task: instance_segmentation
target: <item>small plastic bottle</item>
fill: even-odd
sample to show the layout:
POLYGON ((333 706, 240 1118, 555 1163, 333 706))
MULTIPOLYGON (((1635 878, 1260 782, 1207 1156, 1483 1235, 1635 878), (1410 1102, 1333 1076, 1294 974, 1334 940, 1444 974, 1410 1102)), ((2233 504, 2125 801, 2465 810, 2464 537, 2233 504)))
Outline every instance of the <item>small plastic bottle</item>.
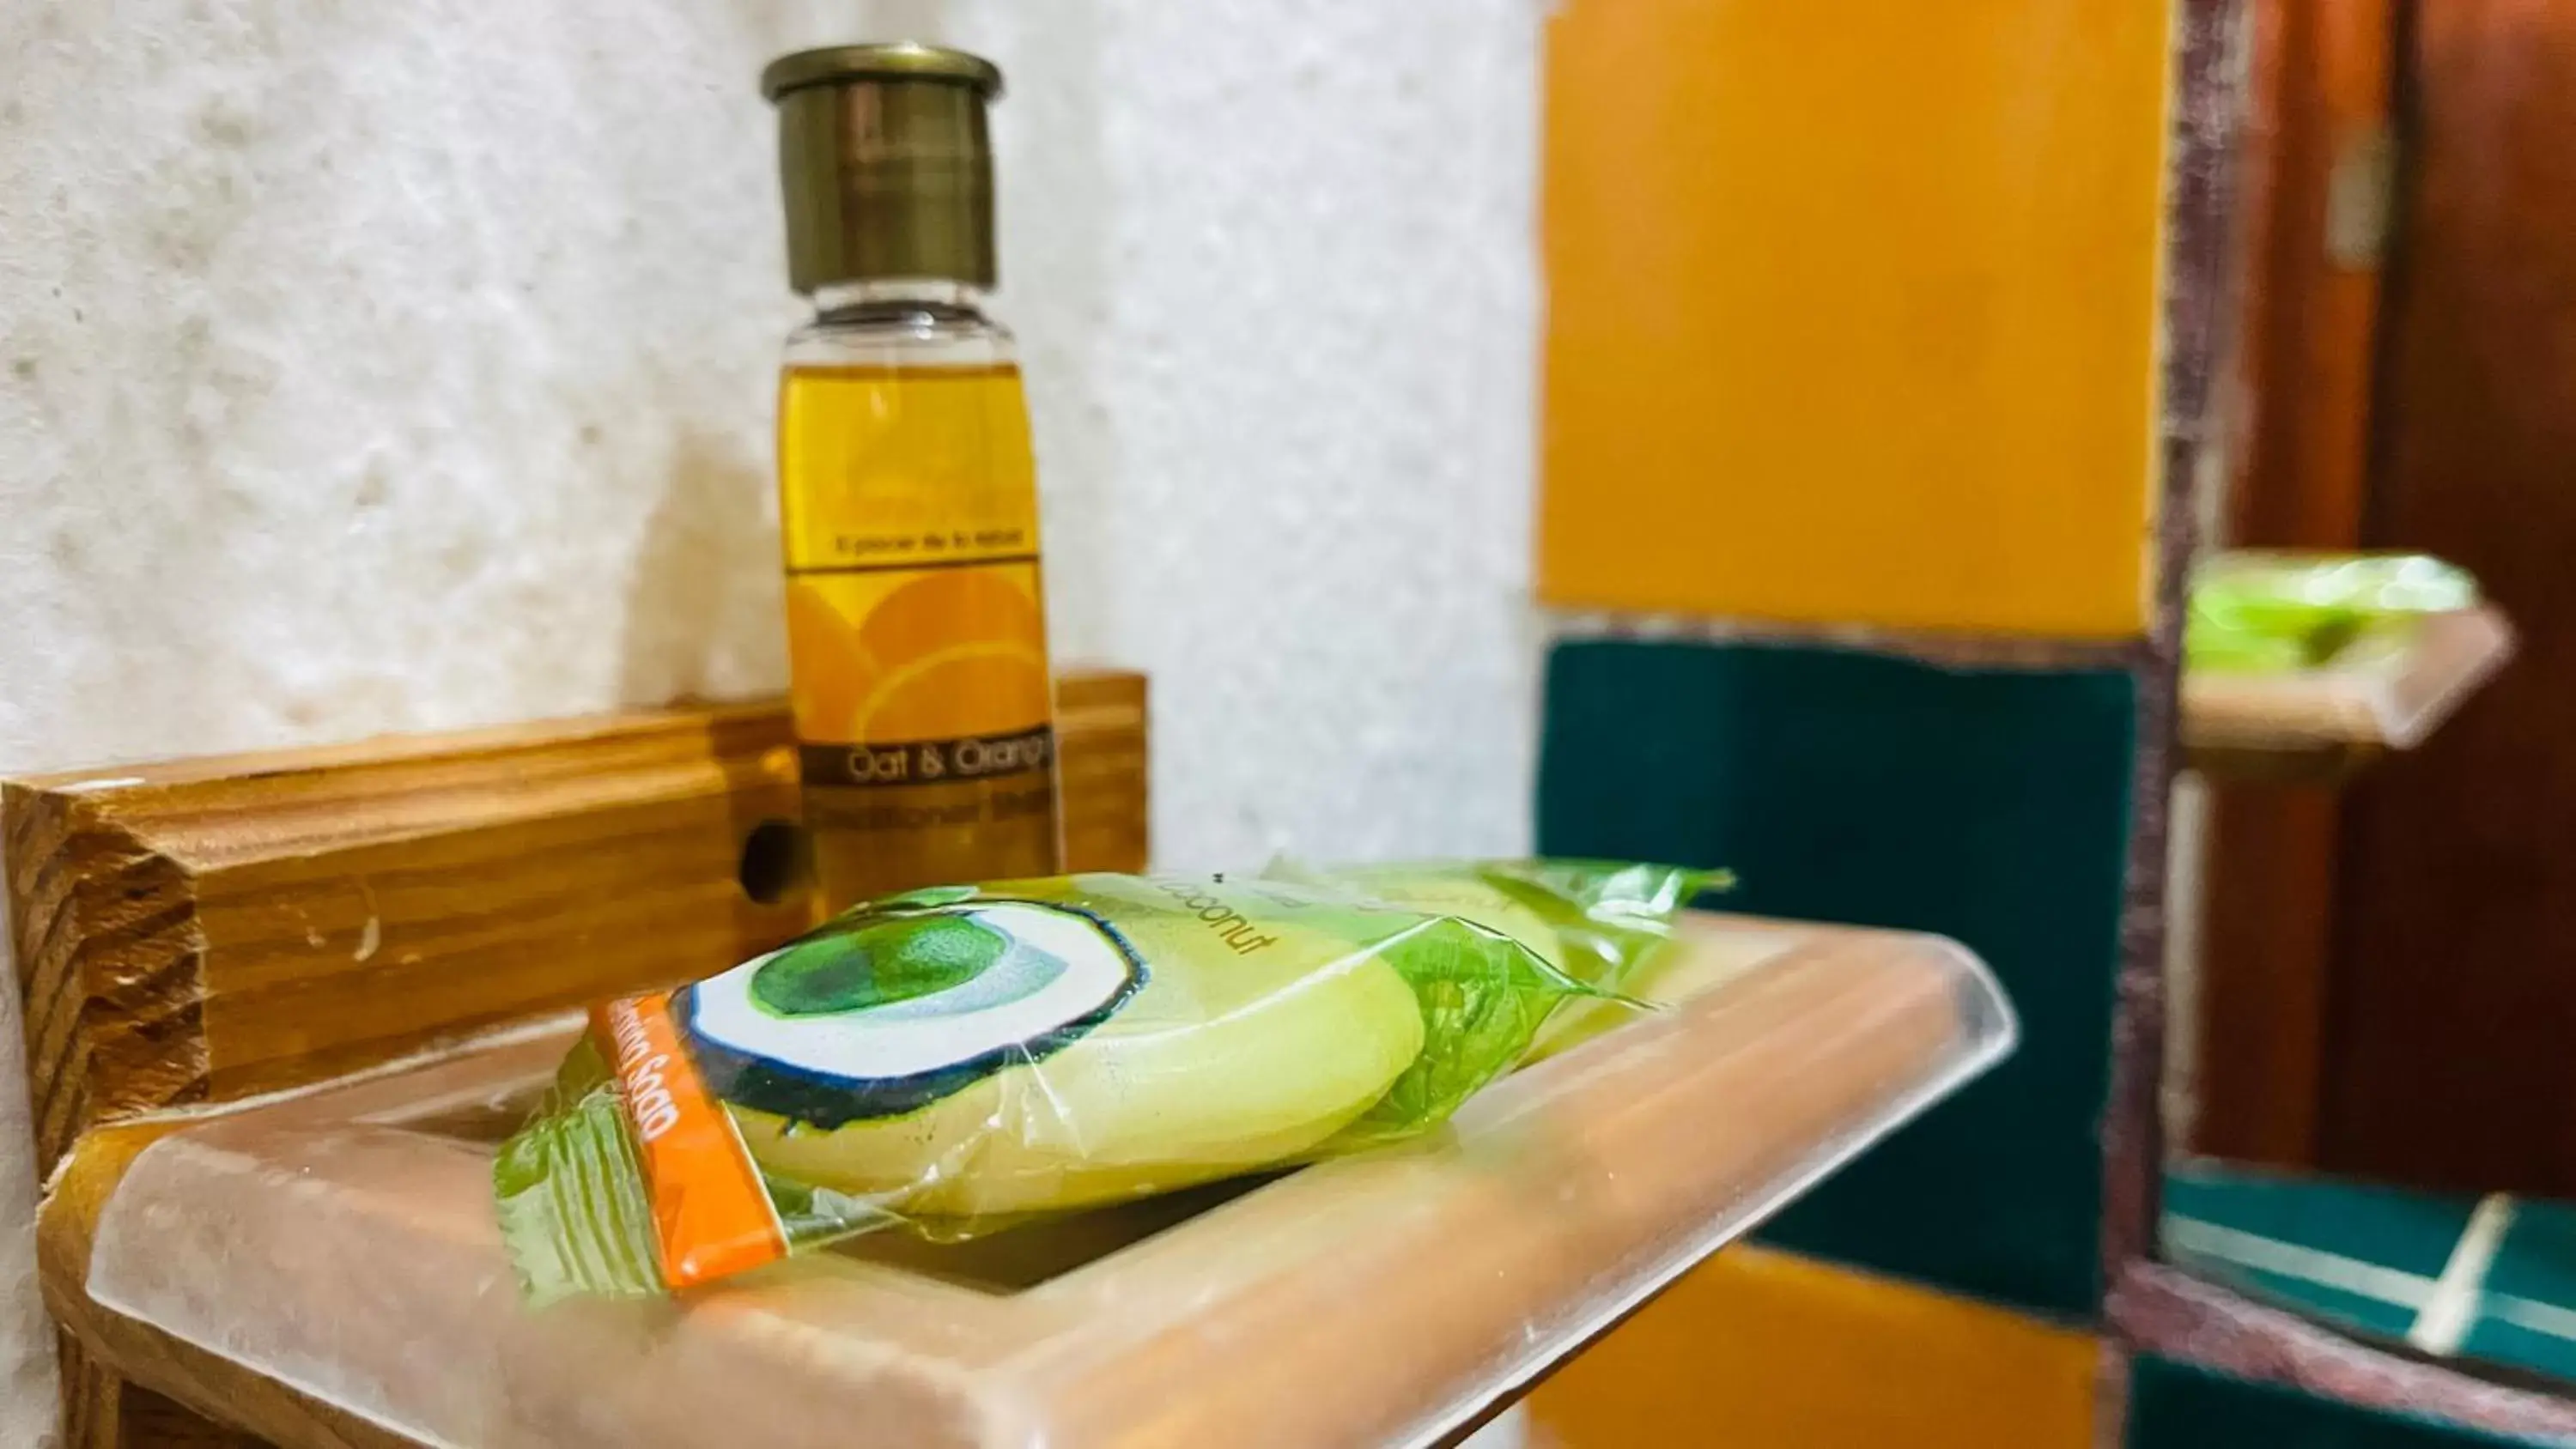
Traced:
POLYGON ((971 54, 917 45, 868 45, 798 52, 768 66, 762 87, 779 111, 791 283, 814 302, 816 318, 789 339, 781 381, 778 454, 793 705, 817 881, 827 909, 920 885, 1055 874, 1060 862, 1052 715, 1034 468, 1026 406, 1010 334, 983 311, 997 276, 987 104, 1001 92, 1000 71, 971 54))

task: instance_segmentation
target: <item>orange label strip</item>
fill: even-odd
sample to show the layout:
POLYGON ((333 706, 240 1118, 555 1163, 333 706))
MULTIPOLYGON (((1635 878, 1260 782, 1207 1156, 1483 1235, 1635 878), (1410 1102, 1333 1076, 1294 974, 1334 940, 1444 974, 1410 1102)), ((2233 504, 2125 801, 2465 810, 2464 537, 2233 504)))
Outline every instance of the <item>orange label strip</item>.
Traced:
POLYGON ((666 996, 622 999, 592 1010, 593 1031, 610 1055, 628 1125, 642 1160, 665 1283, 677 1290, 782 1259, 788 1250, 783 1227, 728 1112, 707 1088, 683 1046, 666 996))

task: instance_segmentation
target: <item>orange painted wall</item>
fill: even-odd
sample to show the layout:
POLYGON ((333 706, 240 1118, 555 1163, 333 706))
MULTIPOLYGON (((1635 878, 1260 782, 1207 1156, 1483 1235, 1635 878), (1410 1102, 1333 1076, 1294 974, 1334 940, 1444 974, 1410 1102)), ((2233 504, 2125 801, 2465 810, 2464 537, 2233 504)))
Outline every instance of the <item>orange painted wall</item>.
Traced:
POLYGON ((2162 0, 1840 0, 1567 0, 1549 37, 1544 230, 1549 289, 1539 573, 1542 598, 1558 606, 2104 638, 2142 629, 2150 503, 2153 336, 2168 23, 2162 0))
POLYGON ((1716 1444, 1808 1449, 1903 1446, 1907 1449, 2082 1449, 2091 1443, 2100 1346, 2090 1335, 2025 1319, 2010 1312, 1756 1248, 1738 1247, 1710 1261, 1540 1387, 1530 1400, 1537 1441, 1572 1449, 1626 1449, 1630 1446, 1716 1444))

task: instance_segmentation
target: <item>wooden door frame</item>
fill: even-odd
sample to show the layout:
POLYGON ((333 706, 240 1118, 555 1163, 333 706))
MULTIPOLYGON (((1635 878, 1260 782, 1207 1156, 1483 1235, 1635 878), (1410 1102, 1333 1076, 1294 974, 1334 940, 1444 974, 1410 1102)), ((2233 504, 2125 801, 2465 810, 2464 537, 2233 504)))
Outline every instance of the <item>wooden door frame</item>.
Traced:
MULTIPOLYGON (((2386 236, 2400 0, 2262 0, 2253 10, 2251 119, 2244 158, 2246 276, 2241 320, 2236 439, 2219 541, 2250 546, 2350 549, 2361 545, 2368 487, 2382 275, 2371 227, 2386 236)), ((2340 808, 2330 786, 2212 782, 2198 973, 2192 1150, 2289 1167, 2313 1167, 2318 1153, 2340 808)))

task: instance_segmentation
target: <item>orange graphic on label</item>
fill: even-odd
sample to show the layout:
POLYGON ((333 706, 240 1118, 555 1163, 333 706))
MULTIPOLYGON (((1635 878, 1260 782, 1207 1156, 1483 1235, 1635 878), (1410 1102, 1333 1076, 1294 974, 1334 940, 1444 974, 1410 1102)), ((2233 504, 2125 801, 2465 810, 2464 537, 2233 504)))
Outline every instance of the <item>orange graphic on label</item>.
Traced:
POLYGON ((789 580, 787 610, 793 699, 798 737, 807 742, 891 743, 1001 734, 1047 724, 1052 704, 1038 566, 1021 562, 936 570, 810 574, 789 580))

